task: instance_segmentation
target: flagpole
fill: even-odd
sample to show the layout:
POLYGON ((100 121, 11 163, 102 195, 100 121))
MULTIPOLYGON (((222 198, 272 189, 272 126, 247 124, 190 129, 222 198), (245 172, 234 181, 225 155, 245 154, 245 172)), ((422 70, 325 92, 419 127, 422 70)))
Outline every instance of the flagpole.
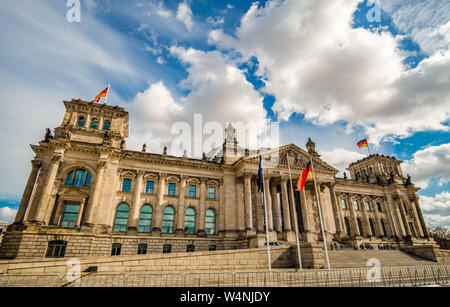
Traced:
POLYGON ((270 245, 269 238, 268 225, 267 206, 265 202, 264 195, 265 187, 265 183, 264 170, 262 173, 263 185, 263 187, 261 191, 262 203, 264 207, 265 217, 266 235, 267 245, 268 261, 269 271, 271 274, 271 264, 270 245))
POLYGON ((315 191, 316 193, 316 197, 318 204, 319 215, 320 219, 322 235, 323 236, 324 248, 326 256, 328 270, 330 270, 330 265, 328 253, 327 249, 327 245, 325 233, 324 228, 324 223, 323 219, 321 206, 320 199, 316 183, 316 176, 313 164, 312 157, 310 157, 310 161, 313 174, 315 191))
POLYGON ((109 83, 107 93, 105 99, 105 104, 107 104, 107 101, 110 90, 110 85, 109 83))
MULTIPOLYGON (((298 256, 299 262, 299 266, 301 272, 302 270, 302 262, 300 248, 299 239, 298 228, 297 215, 295 205, 294 203, 293 210, 294 219, 296 234, 296 239, 298 256)), ((292 193, 294 193, 292 181, 290 164, 289 157, 290 157, 288 153, 287 158, 287 159, 289 171, 290 184, 292 193)))
POLYGON ((367 142, 367 138, 366 137, 368 151, 369 153, 369 157, 371 155, 370 146, 368 140, 367 142))

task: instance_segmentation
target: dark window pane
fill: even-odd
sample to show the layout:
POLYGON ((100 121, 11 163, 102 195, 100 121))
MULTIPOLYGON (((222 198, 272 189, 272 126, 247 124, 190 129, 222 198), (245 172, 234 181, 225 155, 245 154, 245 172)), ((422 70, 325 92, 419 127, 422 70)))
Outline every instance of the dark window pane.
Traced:
POLYGON ((90 128, 94 128, 94 129, 98 128, 98 120, 95 118, 94 117, 91 121, 90 128))
POLYGON ((154 182, 152 181, 147 181, 146 188, 146 193, 149 194, 153 194, 154 192, 154 182))
POLYGON ((123 184, 122 191, 125 192, 129 192, 131 191, 131 187, 132 181, 131 179, 125 179, 123 180, 123 184))
POLYGON ((110 124, 111 126, 110 121, 106 120, 108 121, 105 121, 103 126, 103 130, 109 130, 110 128, 110 124))

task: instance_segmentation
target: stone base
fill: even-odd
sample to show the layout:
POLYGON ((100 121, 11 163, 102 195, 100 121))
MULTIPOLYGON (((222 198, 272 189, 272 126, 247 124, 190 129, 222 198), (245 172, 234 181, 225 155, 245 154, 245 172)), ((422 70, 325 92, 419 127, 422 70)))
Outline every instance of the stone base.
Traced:
POLYGON ((294 231, 288 231, 283 233, 283 240, 294 243, 296 243, 296 236, 294 231))

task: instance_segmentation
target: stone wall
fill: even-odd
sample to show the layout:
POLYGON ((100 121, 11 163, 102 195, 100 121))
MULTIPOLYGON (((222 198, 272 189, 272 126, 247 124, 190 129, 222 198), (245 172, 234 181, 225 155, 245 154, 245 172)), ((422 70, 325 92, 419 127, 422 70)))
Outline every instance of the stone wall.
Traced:
MULTIPOLYGON (((98 273, 106 273, 167 272, 227 271, 234 270, 260 270, 267 269, 268 265, 267 252, 265 248, 252 249, 230 250, 204 252, 160 254, 137 255, 131 256, 99 257, 79 258, 82 272, 91 266, 98 266, 98 273)), ((67 259, 44 259, 39 261, 22 259, 20 260, 12 260, 0 261, 0 271, 5 274, 65 274, 68 268, 66 263, 67 259)), ((289 268, 295 266, 296 258, 296 249, 287 246, 271 248, 272 268, 289 268)))
POLYGON ((140 236, 97 235, 86 233, 69 233, 66 231, 63 233, 48 231, 8 231, 5 236, 3 243, 0 247, 0 258, 14 258, 18 259, 25 258, 41 258, 45 257, 49 242, 55 240, 61 240, 67 242, 65 257, 110 256, 113 242, 122 244, 121 251, 121 255, 137 255, 138 244, 147 244, 147 253, 162 253, 163 244, 172 244, 172 252, 186 252, 187 245, 194 245, 196 251, 208 251, 211 244, 215 245, 218 250, 230 250, 248 248, 248 240, 188 237, 162 237, 140 236))

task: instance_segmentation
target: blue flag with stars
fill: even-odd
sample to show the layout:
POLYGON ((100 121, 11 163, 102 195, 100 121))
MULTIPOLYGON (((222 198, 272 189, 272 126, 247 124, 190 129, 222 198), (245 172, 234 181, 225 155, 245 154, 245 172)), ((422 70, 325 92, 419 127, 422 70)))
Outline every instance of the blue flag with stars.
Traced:
POLYGON ((257 182, 258 192, 261 192, 263 189, 263 180, 262 175, 263 177, 262 160, 262 156, 261 154, 260 158, 258 174, 257 182))

